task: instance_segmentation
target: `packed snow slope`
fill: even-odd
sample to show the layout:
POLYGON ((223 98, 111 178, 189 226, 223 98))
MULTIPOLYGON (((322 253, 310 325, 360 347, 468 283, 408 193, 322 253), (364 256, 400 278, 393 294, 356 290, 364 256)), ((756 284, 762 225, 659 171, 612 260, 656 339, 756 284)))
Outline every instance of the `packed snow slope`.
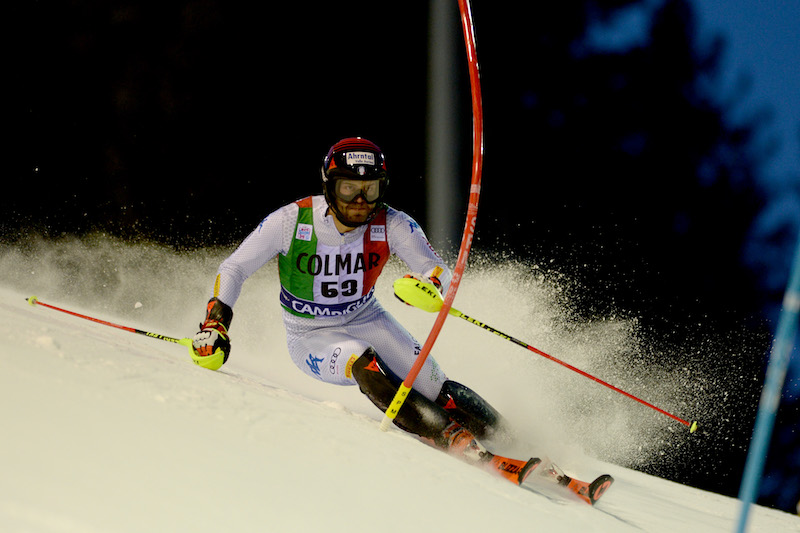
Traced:
MULTIPOLYGON (((0 452, 0 532, 142 532, 471 531, 732 532, 740 508, 738 500, 671 482, 620 466, 679 443, 668 422, 595 390, 584 404, 565 390, 590 386, 585 380, 465 322, 450 318, 433 352, 451 377, 470 385, 498 407, 520 431, 518 444, 496 451, 521 456, 549 456, 573 476, 588 480, 601 473, 612 473, 617 482, 593 508, 535 477, 527 491, 424 445, 401 430, 379 431, 381 415, 354 387, 335 387, 307 378, 288 360, 279 319, 276 274, 270 265, 247 283, 234 317, 232 359, 217 373, 193 366, 183 347, 26 304, 27 296, 113 322, 176 337, 194 334, 218 263, 229 249, 183 254, 148 245, 133 245, 101 238, 1 248, 0 321, 6 325, 0 351, 0 397, 2 401, 0 452), (605 420, 596 423, 598 402, 604 403, 605 420), (668 438, 652 439, 661 430, 668 438)), ((462 283, 456 307, 529 342, 537 338, 543 349, 570 356, 571 364, 608 371, 598 362, 631 350, 636 343, 632 325, 611 319, 580 330, 564 329, 556 289, 544 279, 522 274, 519 264, 477 268, 462 283)), ((435 317, 407 307, 391 296, 390 281, 403 272, 399 265, 391 265, 378 292, 383 303, 423 341, 435 317)), ((800 531, 800 517, 754 506, 749 531, 800 531)), ((667 401, 679 379, 666 390, 650 387, 651 399, 667 401)), ((665 382, 670 376, 659 374, 647 378, 665 382)))

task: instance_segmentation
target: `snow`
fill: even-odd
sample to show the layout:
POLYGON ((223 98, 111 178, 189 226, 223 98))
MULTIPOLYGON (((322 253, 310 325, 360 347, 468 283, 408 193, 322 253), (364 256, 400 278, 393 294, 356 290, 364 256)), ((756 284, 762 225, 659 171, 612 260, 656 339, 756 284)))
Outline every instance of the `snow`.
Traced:
MULTIPOLYGON (((577 444, 576 431, 591 426, 592 412, 563 393, 565 381, 578 379, 561 368, 455 318, 450 318, 433 352, 450 376, 475 388, 521 429, 517 455, 548 455, 574 476, 587 480, 602 473, 612 473, 617 482, 594 509, 538 478, 527 491, 428 447, 399 430, 379 431, 381 415, 354 387, 334 387, 309 379, 292 365, 285 350, 277 306, 277 277, 270 264, 249 281, 235 310, 232 360, 216 373, 192 365, 183 347, 30 305, 24 299, 35 294, 43 302, 143 330, 179 337, 194 334, 218 262, 229 250, 212 250, 183 255, 154 246, 127 244, 101 237, 1 248, 0 320, 5 326, 0 361, 1 438, 0 445, 0 531, 8 532, 137 532, 473 531, 487 530, 700 532, 732 531, 740 509, 738 500, 678 484, 627 468, 624 455, 656 453, 647 436, 670 423, 600 392, 595 398, 619 407, 619 417, 605 421, 608 436, 577 444)), ((584 364, 633 344, 630 325, 612 320, 569 336, 559 326, 558 289, 540 278, 520 278, 518 264, 492 270, 475 268, 462 284, 455 307, 524 340, 540 339, 544 348, 584 364)), ((390 296, 391 281, 402 269, 392 264, 379 289, 379 299, 422 340, 435 317, 407 307, 390 296)), ((753 507, 749 531, 800 531, 800 518, 772 509, 753 507)))

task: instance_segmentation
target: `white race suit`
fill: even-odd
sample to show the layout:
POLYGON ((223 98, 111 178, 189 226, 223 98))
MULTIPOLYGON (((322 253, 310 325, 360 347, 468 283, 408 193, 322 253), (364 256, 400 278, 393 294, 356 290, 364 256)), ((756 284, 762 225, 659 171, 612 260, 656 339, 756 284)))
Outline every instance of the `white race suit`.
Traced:
MULTIPOLYGON (((369 223, 344 233, 338 232, 324 196, 306 198, 283 206, 266 217, 258 226, 219 267, 215 296, 230 307, 235 305, 245 280, 272 259, 278 256, 281 291, 280 298, 289 352, 295 364, 308 375, 328 383, 343 385, 356 385, 351 369, 353 362, 371 346, 397 376, 404 380, 420 352, 420 344, 383 308, 374 295, 375 282, 390 255, 396 255, 414 272, 430 275, 437 266, 443 270, 438 277, 445 292, 452 277, 451 271, 430 244, 420 226, 407 214, 386 206, 369 223)), ((447 378, 434 359, 429 356, 412 387, 429 399, 435 400, 447 378)))

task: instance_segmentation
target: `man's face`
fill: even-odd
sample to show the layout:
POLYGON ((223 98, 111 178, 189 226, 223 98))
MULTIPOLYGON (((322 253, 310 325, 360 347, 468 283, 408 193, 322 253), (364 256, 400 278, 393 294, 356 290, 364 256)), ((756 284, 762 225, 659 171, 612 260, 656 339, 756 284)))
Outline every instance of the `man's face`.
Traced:
POLYGON ((376 201, 379 196, 380 190, 380 185, 379 180, 360 180, 338 179, 335 184, 335 196, 336 206, 340 214, 345 219, 342 221, 350 224, 360 224, 364 223, 372 212, 376 205, 376 201), (371 204, 368 200, 372 200, 371 204))
POLYGON ((337 197, 336 202, 337 208, 341 217, 343 217, 343 222, 351 224, 361 224, 365 222, 375 207, 375 203, 369 204, 364 201, 363 196, 358 195, 353 202, 345 202, 337 197))

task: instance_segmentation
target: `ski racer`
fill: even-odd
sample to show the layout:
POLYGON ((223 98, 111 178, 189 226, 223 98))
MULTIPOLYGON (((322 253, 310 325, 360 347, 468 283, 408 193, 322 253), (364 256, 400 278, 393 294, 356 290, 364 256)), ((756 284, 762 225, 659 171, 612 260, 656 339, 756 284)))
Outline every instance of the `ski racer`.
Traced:
MULTIPOLYGON (((421 349, 420 344, 387 312, 374 295, 376 281, 391 254, 398 256, 414 273, 409 276, 429 282, 446 291, 452 275, 449 268, 431 246, 419 225, 408 215, 383 203, 389 181, 384 154, 376 144, 363 138, 345 138, 332 146, 322 162, 323 195, 310 196, 282 207, 267 216, 220 266, 200 331, 193 337, 194 361, 205 368, 218 369, 228 358, 231 348, 229 333, 235 305, 245 280, 277 255, 280 284, 280 299, 288 349, 295 366, 313 378, 336 385, 356 385, 382 412, 386 410, 421 349)), ((428 357, 394 423, 399 427, 475 463, 490 455, 479 441, 500 432, 504 421, 495 409, 468 387, 449 379, 433 357, 428 357)))

